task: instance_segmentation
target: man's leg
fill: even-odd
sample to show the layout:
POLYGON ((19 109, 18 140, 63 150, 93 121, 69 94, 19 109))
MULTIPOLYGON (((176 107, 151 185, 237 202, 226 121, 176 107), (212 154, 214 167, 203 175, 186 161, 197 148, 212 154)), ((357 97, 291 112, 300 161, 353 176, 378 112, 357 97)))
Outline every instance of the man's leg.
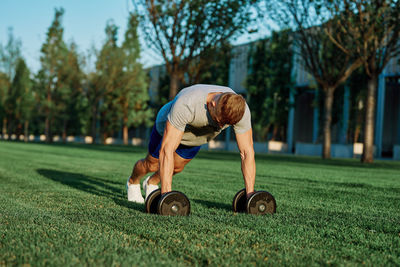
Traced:
MULTIPOLYGON (((183 171, 184 167, 192 160, 190 159, 185 159, 180 156, 175 152, 174 155, 174 175, 183 171)), ((157 166, 157 171, 150 177, 148 181, 148 185, 158 185, 161 181, 159 171, 157 166)), ((146 198, 153 190, 159 188, 152 187, 147 186, 148 190, 146 190, 146 198)))
POLYGON ((149 153, 146 158, 138 161, 135 164, 131 175, 128 179, 126 186, 128 200, 132 202, 140 203, 144 203, 144 199, 141 192, 140 185, 140 179, 147 173, 156 171, 158 168, 158 159, 153 157, 149 153))
POLYGON ((140 183, 140 179, 148 173, 157 171, 159 166, 158 159, 148 154, 145 158, 140 160, 136 162, 132 171, 129 181, 130 184, 138 184, 140 183))

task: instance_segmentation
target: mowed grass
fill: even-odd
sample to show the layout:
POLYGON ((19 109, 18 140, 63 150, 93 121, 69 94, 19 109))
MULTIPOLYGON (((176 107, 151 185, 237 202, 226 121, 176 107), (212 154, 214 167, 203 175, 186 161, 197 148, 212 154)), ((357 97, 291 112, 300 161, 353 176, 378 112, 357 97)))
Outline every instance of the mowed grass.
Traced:
POLYGON ((132 204, 126 200, 125 183, 135 161, 145 156, 146 150, 132 147, 89 145, 53 145, 0 142, 0 265, 16 265, 29 264, 35 266, 51 265, 60 266, 80 265, 133 266, 171 265, 178 266, 195 265, 232 266, 271 265, 364 265, 375 266, 400 265, 400 162, 377 161, 372 165, 363 165, 356 160, 322 160, 318 158, 285 156, 257 155, 257 189, 270 191, 277 199, 277 213, 272 216, 255 216, 243 214, 234 214, 231 209, 232 198, 243 185, 240 168, 240 156, 234 153, 201 152, 181 173, 174 177, 173 188, 185 193, 191 201, 192 211, 190 217, 167 217, 145 214, 143 205, 132 204))

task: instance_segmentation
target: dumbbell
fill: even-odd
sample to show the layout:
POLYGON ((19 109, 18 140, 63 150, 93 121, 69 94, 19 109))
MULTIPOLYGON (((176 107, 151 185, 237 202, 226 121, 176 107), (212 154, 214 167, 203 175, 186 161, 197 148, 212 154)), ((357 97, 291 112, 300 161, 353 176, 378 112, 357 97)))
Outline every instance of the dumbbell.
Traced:
POLYGON ((147 198, 145 204, 147 213, 163 215, 170 216, 186 216, 190 214, 190 202, 186 195, 178 191, 172 191, 165 194, 161 196, 161 188, 152 192, 147 198))
POLYGON ((260 215, 268 214, 272 214, 276 212, 276 202, 274 197, 269 192, 265 191, 257 191, 253 194, 247 200, 245 188, 236 193, 233 199, 232 207, 234 212, 245 212, 249 214, 260 215))

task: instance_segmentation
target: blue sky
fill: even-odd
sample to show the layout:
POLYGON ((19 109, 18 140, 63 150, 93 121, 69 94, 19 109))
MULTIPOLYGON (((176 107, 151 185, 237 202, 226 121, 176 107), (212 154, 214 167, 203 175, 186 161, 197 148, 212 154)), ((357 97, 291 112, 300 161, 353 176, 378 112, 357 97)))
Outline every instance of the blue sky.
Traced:
MULTIPOLYGON (((68 42, 72 40, 77 44, 81 53, 85 53, 94 44, 98 50, 101 46, 105 37, 104 30, 107 20, 112 19, 119 28, 119 35, 121 41, 125 31, 129 12, 133 7, 131 0, 22 0, 0 0, 0 44, 5 45, 8 38, 8 28, 12 26, 14 35, 22 41, 22 53, 32 71, 36 72, 40 67, 39 56, 40 58, 40 49, 46 38, 46 32, 54 17, 54 9, 57 7, 62 7, 66 10, 63 17, 64 35, 64 40, 68 42)), ((161 63, 162 59, 142 42, 142 62, 146 67, 161 63)), ((238 39, 235 43, 240 43, 259 38, 254 36, 244 36, 238 39)))

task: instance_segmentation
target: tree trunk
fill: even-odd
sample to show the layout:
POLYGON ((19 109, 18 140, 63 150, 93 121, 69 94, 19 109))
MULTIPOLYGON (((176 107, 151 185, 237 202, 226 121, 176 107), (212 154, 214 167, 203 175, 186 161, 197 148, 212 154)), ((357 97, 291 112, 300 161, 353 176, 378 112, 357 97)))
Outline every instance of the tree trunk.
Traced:
POLYGON ((46 116, 45 123, 45 129, 46 143, 50 143, 52 138, 51 139, 50 120, 48 113, 46 116))
POLYGON ((102 144, 106 144, 106 141, 108 137, 108 135, 105 131, 102 136, 102 140, 103 138, 102 143, 102 144))
MULTIPOLYGON (((100 135, 102 139, 101 142, 102 144, 106 144, 106 140, 109 136, 107 131, 108 127, 106 126, 108 126, 106 121, 104 121, 102 126, 100 130, 100 135)), ((102 112, 101 116, 102 118, 106 118, 105 117, 102 112)))
POLYGON ((123 141, 124 145, 128 145, 129 142, 128 137, 128 128, 125 124, 123 127, 123 141))
POLYGON ((8 121, 7 130, 8 136, 7 140, 10 141, 11 139, 11 135, 13 134, 13 130, 14 126, 13 128, 14 121, 9 118, 7 121, 8 121))
POLYGON ((271 141, 273 141, 277 140, 278 131, 279 129, 279 125, 275 124, 274 123, 273 129, 273 133, 271 141))
POLYGON ((378 81, 377 75, 374 75, 368 79, 368 87, 366 103, 365 112, 364 136, 363 154, 362 155, 361 162, 368 163, 373 163, 373 143, 374 137, 375 109, 376 97, 377 79, 378 81))
POLYGON ((127 127, 128 120, 127 116, 124 116, 123 121, 123 141, 124 145, 128 145, 128 125, 127 127))
POLYGON ((91 128, 92 144, 95 144, 96 142, 97 131, 96 127, 97 121, 97 102, 92 109, 92 117, 91 128))
POLYGON ((7 120, 8 122, 8 131, 7 129, 8 135, 8 140, 10 141, 13 134, 17 134, 16 127, 16 125, 15 125, 17 121, 17 119, 11 115, 10 115, 7 120))
POLYGON ((322 158, 325 159, 330 159, 331 157, 331 131, 332 111, 334 90, 334 89, 335 88, 327 87, 329 88, 324 88, 325 95, 324 104, 324 117, 323 138, 323 153, 322 158))
POLYGON ((7 117, 3 118, 3 122, 2 131, 3 137, 6 133, 7 135, 7 118, 5 118, 7 117))
POLYGON ((65 118, 63 121, 63 128, 62 137, 63 143, 66 143, 67 139, 67 121, 65 118))
POLYGON ((28 142, 29 140, 28 136, 29 132, 28 133, 29 127, 29 120, 25 120, 24 125, 24 142, 28 142))
MULTIPOLYGON (((52 141, 51 124, 51 111, 49 107, 48 106, 46 112, 45 129, 46 143, 51 143, 52 141)), ((49 88, 48 90, 47 97, 48 104, 49 106, 52 100, 51 97, 51 92, 49 88)))
POLYGON ((174 73, 174 70, 171 74, 170 79, 170 87, 169 96, 169 100, 172 100, 176 95, 178 91, 179 87, 179 79, 178 75, 176 71, 174 73))

